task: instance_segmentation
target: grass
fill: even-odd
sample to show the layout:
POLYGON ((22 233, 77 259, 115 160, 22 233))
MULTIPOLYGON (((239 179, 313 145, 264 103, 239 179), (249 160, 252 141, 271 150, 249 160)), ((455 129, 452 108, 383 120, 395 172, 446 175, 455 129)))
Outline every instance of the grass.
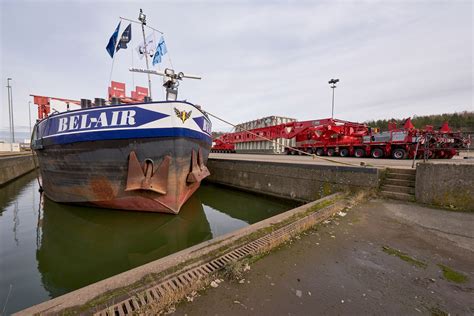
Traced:
POLYGON ((444 278, 449 281, 456 283, 464 283, 468 281, 468 277, 465 275, 461 273, 456 271, 449 267, 441 264, 437 264, 441 269, 443 273, 444 278))
POLYGON ((230 281, 237 281, 243 278, 245 271, 245 266, 248 265, 248 260, 243 260, 231 262, 230 264, 225 265, 222 271, 222 274, 224 278, 230 281))
POLYGON ((383 246, 382 248, 384 252, 390 255, 396 256, 402 260, 407 262, 415 266, 422 268, 426 268, 427 264, 424 262, 417 260, 413 258, 407 254, 396 249, 392 248, 388 246, 383 246))

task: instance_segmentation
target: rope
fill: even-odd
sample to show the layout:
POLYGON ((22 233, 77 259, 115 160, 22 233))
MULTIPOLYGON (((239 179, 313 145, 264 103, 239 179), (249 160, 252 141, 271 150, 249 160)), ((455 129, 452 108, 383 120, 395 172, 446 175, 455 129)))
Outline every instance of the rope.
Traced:
MULTIPOLYGON (((131 49, 132 64, 132 68, 134 68, 134 49, 131 49)), ((132 88, 134 88, 135 87, 134 72, 130 72, 132 73, 132 88)))
POLYGON ((323 157, 303 151, 294 147, 288 146, 284 144, 279 143, 277 140, 273 140, 257 134, 249 130, 243 128, 221 118, 209 112, 205 111, 202 111, 209 115, 235 128, 236 130, 239 129, 243 131, 247 132, 262 139, 269 141, 281 146, 286 147, 292 150, 300 153, 304 155, 310 156, 314 159, 319 159, 327 161, 344 165, 353 166, 360 166, 358 165, 352 164, 344 162, 342 162, 328 158, 323 157))
MULTIPOLYGON (((40 180, 40 175, 39 173, 36 159, 37 159, 36 153, 34 149, 32 149, 32 154, 33 162, 36 174, 36 178, 38 183, 40 193, 41 192, 43 192, 43 189, 40 180)), ((30 147, 33 143, 33 134, 32 132, 30 139, 30 147)), ((36 130, 37 129, 37 125, 35 125, 36 130)), ((49 120, 49 117, 46 119, 49 120)))
POLYGON ((6 299, 6 301, 5 301, 1 315, 4 315, 5 313, 6 308, 9 300, 12 288, 12 284, 10 284, 8 293, 6 299))

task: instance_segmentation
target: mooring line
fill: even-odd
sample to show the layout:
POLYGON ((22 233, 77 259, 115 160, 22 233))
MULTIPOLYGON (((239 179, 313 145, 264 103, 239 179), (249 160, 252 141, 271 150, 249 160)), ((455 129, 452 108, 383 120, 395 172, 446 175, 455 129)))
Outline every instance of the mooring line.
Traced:
POLYGON ((3 307, 2 312, 0 315, 5 315, 5 311, 9 300, 12 288, 12 284, 10 284, 9 290, 7 295, 6 300, 3 307))
POLYGON ((344 165, 353 166, 360 166, 353 164, 339 161, 315 155, 296 148, 294 147, 279 143, 277 140, 273 140, 257 134, 251 131, 244 128, 238 126, 207 111, 201 110, 205 113, 235 128, 236 129, 247 132, 262 139, 275 143, 281 146, 286 147, 292 150, 308 156, 310 156, 314 159, 319 159, 327 161, 344 165))
MULTIPOLYGON (((33 144, 34 136, 33 138, 34 133, 32 133, 30 137, 30 146, 32 153, 32 157, 35 171, 36 175, 37 182, 39 187, 39 192, 42 193, 43 191, 43 190, 40 179, 40 173, 38 169, 37 162, 37 158, 36 151, 32 148, 31 147, 33 144)), ((49 118, 50 117, 46 118, 49 119, 49 118)))

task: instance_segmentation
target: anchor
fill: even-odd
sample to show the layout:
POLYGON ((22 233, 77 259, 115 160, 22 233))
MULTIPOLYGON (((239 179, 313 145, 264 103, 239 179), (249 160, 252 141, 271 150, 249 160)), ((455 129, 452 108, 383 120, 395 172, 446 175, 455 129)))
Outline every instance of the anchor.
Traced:
POLYGON ((125 191, 142 190, 148 190, 163 194, 167 194, 168 174, 171 157, 169 155, 165 156, 158 168, 154 171, 154 164, 152 159, 146 158, 142 168, 138 160, 135 152, 131 150, 129 157, 127 183, 125 191))
POLYGON ((204 164, 202 157, 201 149, 199 149, 198 153, 196 158, 196 154, 195 150, 192 150, 192 161, 191 170, 187 177, 187 182, 190 183, 194 183, 199 182, 206 177, 210 175, 210 173, 208 169, 204 164))

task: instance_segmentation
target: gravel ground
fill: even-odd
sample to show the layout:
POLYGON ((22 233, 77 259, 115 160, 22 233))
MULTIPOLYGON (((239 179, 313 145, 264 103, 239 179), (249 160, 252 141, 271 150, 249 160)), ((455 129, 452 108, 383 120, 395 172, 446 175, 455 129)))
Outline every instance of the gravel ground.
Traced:
POLYGON ((423 207, 413 203, 378 200, 373 200, 355 207, 344 216, 340 216, 296 239, 251 265, 251 269, 244 275, 245 281, 222 281, 217 288, 210 288, 202 292, 191 302, 182 303, 176 307, 175 315, 360 315, 375 314, 442 315, 446 313, 463 315, 474 314, 474 214, 453 212, 423 207), (468 277, 465 283, 458 283, 448 280, 439 266, 440 263, 468 277), (406 257, 389 254, 387 250, 404 252, 406 257))

